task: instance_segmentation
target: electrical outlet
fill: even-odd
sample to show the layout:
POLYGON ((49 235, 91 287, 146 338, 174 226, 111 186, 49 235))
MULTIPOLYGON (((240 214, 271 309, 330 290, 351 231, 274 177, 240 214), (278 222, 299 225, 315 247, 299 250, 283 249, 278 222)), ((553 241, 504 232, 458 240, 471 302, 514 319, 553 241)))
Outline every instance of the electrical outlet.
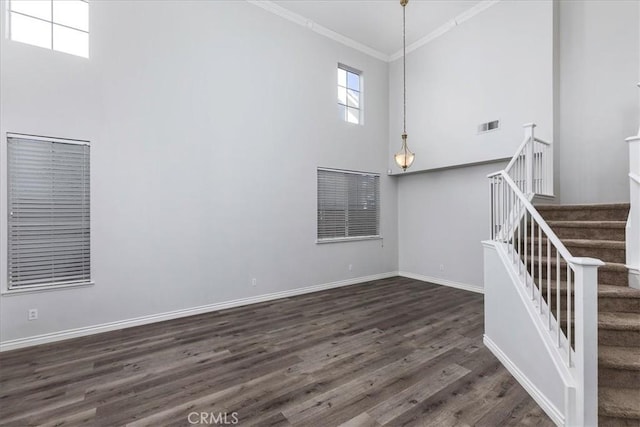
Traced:
POLYGON ((39 319, 38 318, 38 310, 36 309, 29 309, 28 312, 28 320, 30 321, 39 319))
POLYGON ((255 287, 257 284, 257 280, 256 278, 252 278, 251 284, 255 287))
POLYGON ((440 264, 440 268, 439 266, 440 271, 444 271, 445 269, 444 264, 440 264))
POLYGON ((351 264, 348 265, 348 270, 351 271, 353 270, 353 265, 351 264))

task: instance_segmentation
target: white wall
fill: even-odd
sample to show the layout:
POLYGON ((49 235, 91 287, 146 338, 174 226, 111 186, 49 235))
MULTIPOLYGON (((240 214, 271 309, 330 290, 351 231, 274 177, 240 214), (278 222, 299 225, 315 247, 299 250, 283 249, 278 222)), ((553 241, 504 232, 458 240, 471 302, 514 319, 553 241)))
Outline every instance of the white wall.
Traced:
POLYGON ((640 77, 639 10, 640 2, 611 0, 594 1, 561 1, 559 5, 559 42, 559 120, 557 134, 560 167, 556 174, 560 181, 561 203, 592 203, 623 202, 629 200, 628 173, 628 146, 624 139, 637 133, 639 116, 637 83, 640 77))
POLYGON ((569 388, 573 386, 570 373, 559 356, 546 326, 527 298, 526 291, 512 274, 511 266, 493 242, 483 242, 484 261, 485 267, 484 275, 486 284, 484 305, 485 323, 484 343, 529 393, 557 425, 581 425, 572 423, 566 418, 568 410, 575 407, 572 400, 567 400, 569 396, 569 388))
MULTIPOLYGON (((407 54, 407 128, 409 147, 416 152, 416 161, 410 170, 414 171, 511 157, 523 139, 522 124, 530 122, 537 123, 539 136, 551 140, 553 125, 552 66, 553 48, 552 25, 552 1, 501 1, 424 46, 407 54), (499 118, 501 130, 480 135, 476 134, 478 124, 499 118)), ((402 173, 393 163, 391 155, 400 148, 402 128, 402 59, 390 64, 390 125, 389 166, 396 173, 402 173)), ((408 9, 406 18, 410 23, 411 15, 408 9)))
MULTIPOLYGON (((458 26, 407 56, 407 120, 410 148, 418 154, 410 174, 398 177, 399 261, 400 271, 446 283, 452 282, 479 288, 483 287, 483 263, 481 241, 489 236, 490 197, 487 174, 502 169, 507 163, 495 159, 511 158, 524 138, 523 123, 536 122, 538 135, 550 140, 553 130, 553 70, 552 3, 548 1, 502 1, 458 26), (477 136, 477 124, 500 118, 501 130, 477 136), (492 163, 419 173, 421 170, 488 161, 492 163)), ((402 60, 390 64, 390 137, 389 156, 399 148, 402 118, 401 78, 402 60)))
POLYGON ((6 288, 6 131, 91 140, 92 194, 92 268, 96 286, 0 297, 0 341, 5 341, 78 328, 397 270, 396 181, 386 176, 388 141, 388 65, 327 39, 245 2, 159 1, 101 2, 91 2, 91 58, 87 60, 2 39, 0 47, 1 103, 0 183, 1 283, 6 288), (316 170, 318 166, 381 172, 382 222, 384 240, 316 245, 316 170), (337 120, 336 93, 336 68, 338 61, 364 71, 365 126, 350 125, 337 120), (27 309, 39 308, 40 320, 27 322, 27 309), (251 277, 257 278, 257 287, 251 288, 251 277))
POLYGON ((485 175, 503 169, 506 165, 505 161, 483 165, 409 175, 399 178, 398 195, 398 214, 400 243, 399 247, 400 271, 405 273, 442 283, 452 282, 481 289, 483 285, 483 254, 480 242, 488 238, 490 227, 490 194, 489 181, 485 175))

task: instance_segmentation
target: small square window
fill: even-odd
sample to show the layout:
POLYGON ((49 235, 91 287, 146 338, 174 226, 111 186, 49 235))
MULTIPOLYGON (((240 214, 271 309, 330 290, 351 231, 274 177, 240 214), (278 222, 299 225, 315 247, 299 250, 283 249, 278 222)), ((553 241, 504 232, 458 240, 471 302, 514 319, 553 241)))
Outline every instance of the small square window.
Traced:
POLYGON ((337 86, 338 112, 341 119, 348 123, 361 124, 362 120, 362 106, 361 99, 362 95, 361 78, 361 73, 351 68, 338 64, 337 75, 337 86))

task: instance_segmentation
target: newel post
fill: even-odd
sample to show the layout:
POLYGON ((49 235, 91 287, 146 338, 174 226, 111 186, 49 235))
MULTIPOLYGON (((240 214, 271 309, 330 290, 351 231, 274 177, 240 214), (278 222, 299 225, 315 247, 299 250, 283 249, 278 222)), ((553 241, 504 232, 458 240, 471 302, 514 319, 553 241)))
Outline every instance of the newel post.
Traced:
POLYGON ((534 170, 533 166, 534 158, 534 128, 537 126, 533 123, 528 123, 523 126, 525 130, 525 139, 529 141, 525 149, 525 176, 526 174, 525 193, 528 194, 533 194, 533 182, 534 170))
POLYGON ((584 426, 598 426, 598 331, 597 308, 597 290, 598 284, 597 271, 599 266, 604 265, 601 260, 590 258, 574 258, 570 261, 575 269, 575 348, 574 367, 576 375, 577 389, 575 405, 575 425, 584 426))

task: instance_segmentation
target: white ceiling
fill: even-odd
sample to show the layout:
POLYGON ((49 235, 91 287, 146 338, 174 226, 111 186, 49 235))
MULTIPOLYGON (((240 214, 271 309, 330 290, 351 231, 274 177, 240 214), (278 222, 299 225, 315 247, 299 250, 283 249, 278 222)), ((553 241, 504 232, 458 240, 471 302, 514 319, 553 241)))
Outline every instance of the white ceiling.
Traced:
MULTIPOLYGON (((333 31, 371 48, 387 56, 397 54, 402 47, 402 9, 399 0, 278 0, 273 3, 333 31)), ((410 0, 406 8, 407 46, 422 39, 482 2, 478 0, 410 0)))

